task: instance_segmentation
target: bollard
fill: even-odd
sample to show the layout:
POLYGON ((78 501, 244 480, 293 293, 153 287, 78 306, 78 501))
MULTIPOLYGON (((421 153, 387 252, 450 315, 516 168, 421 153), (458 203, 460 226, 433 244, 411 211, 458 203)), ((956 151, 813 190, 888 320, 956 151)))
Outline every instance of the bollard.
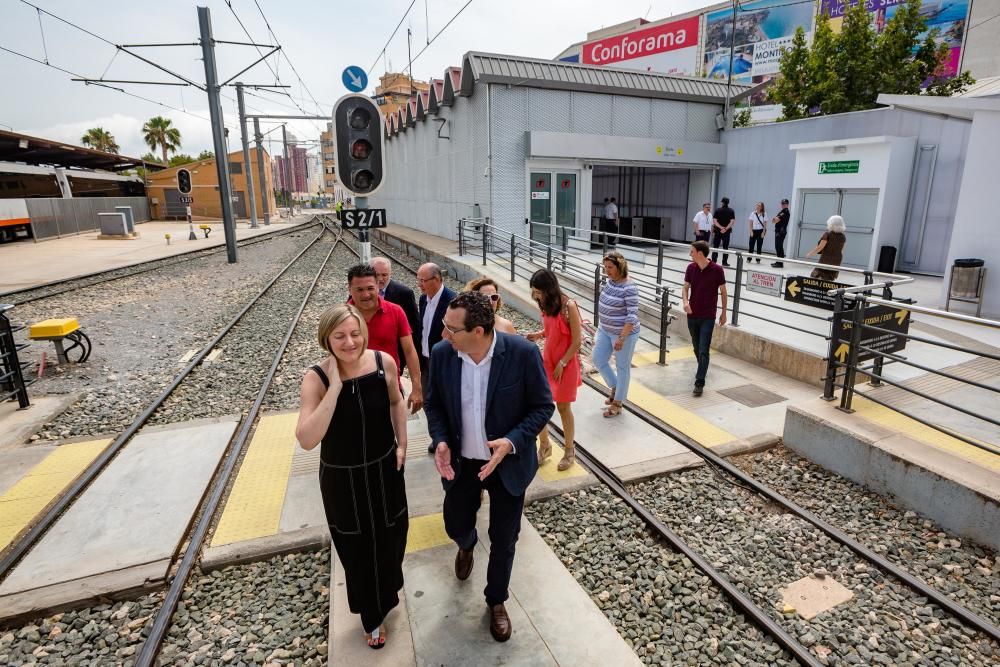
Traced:
POLYGON ((167 245, 170 245, 171 235, 170 233, 166 233, 165 236, 166 241, 167 245))

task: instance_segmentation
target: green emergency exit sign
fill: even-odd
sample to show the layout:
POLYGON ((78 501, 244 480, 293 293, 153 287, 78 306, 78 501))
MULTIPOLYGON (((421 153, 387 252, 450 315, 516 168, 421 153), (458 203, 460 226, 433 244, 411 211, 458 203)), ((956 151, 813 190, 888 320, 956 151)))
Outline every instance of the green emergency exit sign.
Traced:
POLYGON ((853 174, 859 172, 859 160, 851 161, 827 161, 818 163, 818 174, 853 174))

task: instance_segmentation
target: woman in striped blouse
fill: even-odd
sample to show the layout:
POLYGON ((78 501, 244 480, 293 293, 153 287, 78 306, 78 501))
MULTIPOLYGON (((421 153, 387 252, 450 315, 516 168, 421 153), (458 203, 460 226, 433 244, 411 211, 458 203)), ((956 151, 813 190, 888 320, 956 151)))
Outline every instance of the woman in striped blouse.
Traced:
POLYGON ((630 378, 631 361, 638 340, 639 326, 638 308, 639 298, 637 286, 628 278, 628 263, 619 252, 611 252, 603 258, 604 269, 608 279, 601 292, 598 309, 599 325, 592 357, 595 365, 611 390, 603 416, 609 418, 619 415, 627 395, 630 378), (612 353, 615 357, 615 369, 609 363, 612 353))

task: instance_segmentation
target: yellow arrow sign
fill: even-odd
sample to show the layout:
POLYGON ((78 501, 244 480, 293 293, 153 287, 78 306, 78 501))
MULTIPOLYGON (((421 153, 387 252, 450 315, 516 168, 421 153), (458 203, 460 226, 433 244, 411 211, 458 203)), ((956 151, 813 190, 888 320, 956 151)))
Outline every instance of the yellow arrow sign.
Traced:
POLYGON ((788 291, 791 295, 793 297, 797 296, 798 293, 801 292, 801 289, 796 281, 792 281, 788 283, 787 288, 788 291))
POLYGON ((902 326, 904 321, 906 318, 909 312, 908 310, 900 310, 895 313, 895 317, 897 321, 899 326, 902 326))
POLYGON ((840 363, 844 363, 851 347, 846 343, 841 343, 841 344, 834 353, 840 363))

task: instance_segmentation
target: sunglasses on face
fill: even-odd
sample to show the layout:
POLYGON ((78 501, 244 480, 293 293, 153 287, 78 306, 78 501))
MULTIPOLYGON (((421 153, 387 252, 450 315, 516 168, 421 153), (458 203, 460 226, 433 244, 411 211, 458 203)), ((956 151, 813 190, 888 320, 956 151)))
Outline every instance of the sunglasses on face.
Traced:
POLYGON ((490 294, 486 296, 490 299, 490 301, 495 303, 499 301, 501 295, 497 294, 490 294))

